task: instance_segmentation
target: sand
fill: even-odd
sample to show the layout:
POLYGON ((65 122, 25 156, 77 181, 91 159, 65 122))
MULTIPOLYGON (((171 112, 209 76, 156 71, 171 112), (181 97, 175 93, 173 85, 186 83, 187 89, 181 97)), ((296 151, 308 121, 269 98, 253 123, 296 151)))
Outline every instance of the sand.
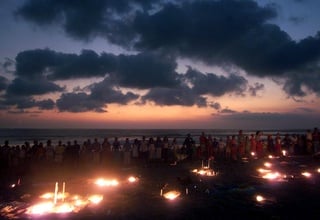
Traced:
POLYGON ((233 218, 242 219, 294 219, 306 217, 313 219, 320 217, 320 184, 320 175, 317 171, 320 162, 310 156, 296 156, 273 159, 268 159, 229 161, 212 161, 211 166, 217 175, 213 176, 203 176, 190 172, 196 168, 201 168, 203 161, 183 161, 175 165, 166 164, 162 162, 154 162, 144 166, 134 166, 114 168, 59 168, 39 166, 33 168, 22 178, 19 186, 13 188, 1 186, 1 217, 6 218, 28 218, 51 219, 61 218, 66 219, 95 219, 99 218, 110 219, 229 219, 233 218), (96 206, 88 206, 76 213, 40 215, 26 215, 25 211, 36 199, 41 194, 47 191, 54 191, 55 182, 59 182, 61 188, 62 181, 66 183, 66 190, 71 194, 83 194, 98 193, 104 196, 103 202, 96 206), (276 169, 288 175, 283 181, 271 181, 262 179, 257 171, 267 161, 271 162, 276 169), (97 187, 93 182, 97 177, 108 177, 117 178, 120 183, 118 187, 105 189, 97 187), (164 193, 173 189, 181 192, 180 197, 172 201, 166 200, 160 193, 161 187, 164 193), (130 185, 126 180, 131 174, 138 178, 138 182, 130 185), (255 199, 257 195, 262 195, 266 200, 259 202, 255 199), (308 178, 300 174, 307 170, 312 176, 308 178))

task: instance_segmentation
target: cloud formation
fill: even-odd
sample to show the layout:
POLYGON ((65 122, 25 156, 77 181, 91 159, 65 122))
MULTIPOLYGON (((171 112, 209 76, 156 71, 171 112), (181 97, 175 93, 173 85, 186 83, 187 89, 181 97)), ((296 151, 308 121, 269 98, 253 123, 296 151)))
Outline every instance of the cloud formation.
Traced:
MULTIPOLYGON (((85 0, 80 3, 61 0, 28 0, 15 12, 18 16, 41 26, 56 25, 63 27, 66 33, 74 38, 87 41, 97 36, 103 37, 110 42, 128 49, 134 49, 142 54, 131 59, 126 56, 117 58, 119 66, 113 65, 115 57, 110 54, 97 58, 97 54, 91 51, 84 51, 79 57, 69 56, 64 58, 65 62, 63 67, 57 68, 51 76, 56 79, 60 78, 77 76, 88 77, 95 75, 103 76, 108 71, 112 72, 112 68, 117 68, 117 75, 114 75, 122 86, 145 88, 152 85, 150 81, 143 81, 148 78, 137 78, 135 83, 132 71, 139 71, 141 75, 151 74, 169 85, 175 84, 173 68, 169 63, 165 70, 167 74, 159 73, 153 59, 149 57, 151 72, 147 64, 144 69, 138 69, 139 63, 145 58, 146 51, 160 51, 167 54, 172 54, 171 59, 179 56, 202 61, 210 65, 233 65, 243 70, 248 74, 263 77, 276 77, 284 79, 284 90, 288 95, 304 97, 307 93, 302 88, 307 87, 309 93, 315 93, 319 95, 320 85, 312 83, 312 79, 319 81, 318 73, 319 69, 318 63, 320 56, 320 39, 319 35, 309 37, 297 42, 291 39, 289 35, 274 24, 270 24, 270 20, 278 16, 276 4, 262 7, 252 0, 239 1, 235 0, 221 1, 198 1, 194 0, 186 1, 143 1, 139 0, 101 1, 93 1, 85 0), (111 62, 109 67, 98 65, 98 63, 111 62)), ((42 63, 59 62, 63 61, 49 59, 50 55, 41 57, 42 63)), ((21 73, 19 68, 23 63, 17 65, 18 74, 31 74, 27 71, 21 73)), ((40 72, 43 67, 40 63, 37 67, 40 72)), ((209 91, 216 95, 218 91, 209 91)))

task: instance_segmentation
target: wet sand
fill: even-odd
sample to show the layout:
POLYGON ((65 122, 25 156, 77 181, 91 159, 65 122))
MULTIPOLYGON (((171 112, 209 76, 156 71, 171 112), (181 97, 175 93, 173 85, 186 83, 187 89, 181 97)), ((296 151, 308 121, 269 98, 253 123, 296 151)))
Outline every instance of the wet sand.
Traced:
POLYGON ((99 218, 110 219, 228 219, 232 218, 243 219, 293 219, 302 218, 315 219, 320 217, 320 175, 317 171, 320 166, 319 161, 309 156, 298 156, 273 159, 264 159, 245 161, 213 161, 211 167, 217 172, 216 176, 203 176, 190 172, 196 168, 201 168, 203 161, 183 161, 174 166, 158 162, 151 163, 146 166, 133 166, 125 168, 100 169, 70 169, 38 167, 34 168, 22 179, 20 185, 13 188, 1 187, 1 216, 5 218, 72 219, 95 219, 99 218), (66 191, 70 193, 79 194, 99 193, 105 195, 102 203, 96 206, 87 207, 76 213, 43 215, 37 216, 26 215, 25 211, 39 195, 45 192, 54 190, 54 185, 56 181, 66 183, 66 191), (260 178, 256 168, 262 167, 265 161, 271 162, 276 169, 289 176, 283 181, 271 181, 260 178), (98 177, 108 177, 120 179, 120 186, 111 189, 99 188, 92 183, 98 177), (164 192, 172 189, 181 191, 181 196, 172 201, 167 200, 159 194, 162 187, 164 192), (125 180, 130 174, 138 177, 139 181, 133 184, 128 184, 125 180), (265 196, 266 200, 260 203, 256 200, 257 195, 265 196), (308 178, 300 174, 305 171, 310 172, 312 176, 308 178), (11 206, 11 211, 7 208, 11 206))

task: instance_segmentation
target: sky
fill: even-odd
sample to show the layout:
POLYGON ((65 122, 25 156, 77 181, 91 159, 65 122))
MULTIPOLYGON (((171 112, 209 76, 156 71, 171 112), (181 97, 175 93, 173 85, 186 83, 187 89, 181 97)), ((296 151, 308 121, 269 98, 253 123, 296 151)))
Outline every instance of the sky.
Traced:
POLYGON ((112 0, 1 0, 0 5, 0 118, 0 128, 116 128, 133 129, 137 128, 194 129, 311 129, 320 125, 320 14, 320 1, 316 0, 112 0))

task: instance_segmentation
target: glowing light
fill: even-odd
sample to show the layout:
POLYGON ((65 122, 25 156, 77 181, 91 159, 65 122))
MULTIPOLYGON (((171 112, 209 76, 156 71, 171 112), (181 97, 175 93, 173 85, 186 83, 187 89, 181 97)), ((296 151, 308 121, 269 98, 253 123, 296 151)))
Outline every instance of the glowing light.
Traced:
POLYGON ((267 162, 266 163, 265 161, 264 166, 269 168, 273 165, 271 163, 267 162))
POLYGON ((309 178, 312 176, 311 173, 307 172, 302 172, 301 174, 306 177, 309 178))
POLYGON ((89 201, 95 204, 99 204, 103 199, 103 196, 101 195, 91 195, 88 199, 89 201))
POLYGON ((271 172, 269 173, 268 173, 262 176, 262 178, 267 179, 273 180, 278 178, 282 176, 277 172, 272 172, 274 173, 271 172))
POLYGON ((251 156, 255 156, 255 152, 251 152, 251 156))
POLYGON ((288 155, 287 154, 286 150, 282 150, 282 155, 284 156, 288 155))
POLYGON ((201 175, 206 176, 215 176, 216 174, 216 173, 213 169, 206 167, 201 168, 203 169, 193 169, 191 172, 201 175))
POLYGON ((258 172, 263 173, 270 173, 271 171, 272 170, 261 168, 260 169, 259 167, 258 172))
POLYGON ((172 190, 174 191, 170 191, 168 192, 163 194, 163 197, 169 200, 173 200, 180 196, 181 193, 178 191, 172 190))
POLYGON ((265 199, 263 196, 259 195, 256 196, 256 201, 259 202, 263 202, 265 199))
POLYGON ((128 179, 129 182, 132 183, 137 182, 138 179, 136 177, 130 176, 128 179))
POLYGON ((27 213, 34 214, 42 215, 43 214, 51 212, 53 210, 54 204, 51 202, 42 202, 30 207, 27 211, 27 213))
POLYGON ((317 172, 320 173, 320 168, 319 169, 318 167, 317 172))
POLYGON ((102 178, 100 178, 96 180, 95 183, 97 185, 102 187, 107 186, 107 187, 110 186, 116 186, 120 183, 118 181, 114 179, 112 180, 106 180, 102 178))

